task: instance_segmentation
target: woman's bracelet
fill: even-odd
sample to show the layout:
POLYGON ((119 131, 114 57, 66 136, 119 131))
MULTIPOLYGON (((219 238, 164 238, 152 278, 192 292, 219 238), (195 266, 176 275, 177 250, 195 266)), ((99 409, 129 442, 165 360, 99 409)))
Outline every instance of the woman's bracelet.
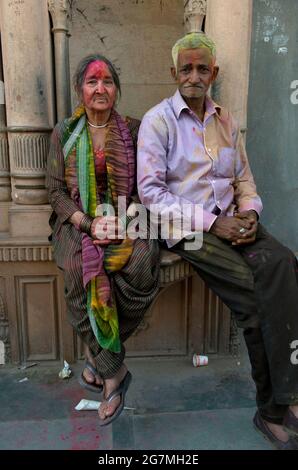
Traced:
POLYGON ((85 233, 91 237, 91 228, 94 218, 87 214, 84 214, 84 215, 81 220, 79 226, 80 230, 85 233))

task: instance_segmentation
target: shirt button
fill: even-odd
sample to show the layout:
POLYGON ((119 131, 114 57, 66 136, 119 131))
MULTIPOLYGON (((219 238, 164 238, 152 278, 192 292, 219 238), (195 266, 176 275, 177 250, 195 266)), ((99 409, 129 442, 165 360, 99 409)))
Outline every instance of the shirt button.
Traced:
POLYGON ((220 201, 216 201, 216 204, 219 205, 220 203, 220 201))
POLYGON ((208 152, 211 152, 211 150, 212 149, 208 148, 208 152))

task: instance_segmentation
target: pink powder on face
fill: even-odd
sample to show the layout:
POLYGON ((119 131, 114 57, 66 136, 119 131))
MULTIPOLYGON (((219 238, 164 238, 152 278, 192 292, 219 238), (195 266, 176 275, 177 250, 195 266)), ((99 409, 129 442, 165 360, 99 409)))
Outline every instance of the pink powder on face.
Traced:
POLYGON ((86 70, 85 79, 86 80, 87 78, 94 77, 97 79, 102 79, 107 77, 111 77, 111 74, 109 69, 106 63, 102 61, 97 60, 92 62, 91 62, 88 66, 86 70))
POLYGON ((117 89, 110 71, 107 64, 103 61, 95 60, 88 65, 82 86, 82 97, 84 106, 91 111, 104 111, 112 108, 115 102, 117 94, 117 89), (99 95, 101 95, 101 99, 105 98, 106 101, 98 102, 99 95))

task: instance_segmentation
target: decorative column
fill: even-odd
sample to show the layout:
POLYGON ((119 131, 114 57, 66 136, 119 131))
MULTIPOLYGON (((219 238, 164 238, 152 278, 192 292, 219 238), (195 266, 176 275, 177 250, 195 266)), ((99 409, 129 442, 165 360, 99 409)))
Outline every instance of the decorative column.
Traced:
POLYGON ((10 175, 9 162, 8 143, 6 129, 6 122, 5 99, 3 75, 2 61, 1 44, 0 40, 0 232, 8 232, 8 209, 10 204, 11 196, 11 188, 10 175))
MULTIPOLYGON (((249 71, 251 43, 252 15, 252 0, 208 0, 206 17, 205 30, 208 35, 214 40, 217 47, 217 63, 219 66, 219 73, 218 78, 212 88, 212 95, 215 100, 229 109, 238 121, 245 138, 245 134, 247 126, 247 105, 249 81, 249 71)), ((230 344, 230 351, 239 363, 241 350, 237 326, 233 315, 231 319, 230 344)))
POLYGON ((184 0, 184 21, 185 29, 186 33, 202 31, 203 22, 206 15, 207 0, 184 0))
POLYGON ((50 21, 46 0, 1 0, 1 33, 4 77, 11 180, 11 191, 13 203, 9 210, 9 231, 11 237, 40 237, 47 236, 49 232, 48 221, 50 211, 45 184, 45 175, 50 136, 55 120, 54 105, 53 72, 50 26, 50 21))
POLYGON ((52 32, 54 33, 55 63, 56 92, 57 112, 58 122, 71 114, 70 82, 69 69, 69 33, 68 29, 69 9, 69 2, 66 0, 48 0, 48 6, 51 16, 53 24, 52 32))
POLYGON ((234 115, 245 132, 247 119, 247 103, 249 79, 250 44, 251 40, 252 8, 252 0, 208 0, 207 5, 206 25, 205 29, 207 34, 215 41, 217 48, 217 62, 219 66, 219 77, 216 83, 215 89, 216 93, 214 99, 229 109, 234 115))

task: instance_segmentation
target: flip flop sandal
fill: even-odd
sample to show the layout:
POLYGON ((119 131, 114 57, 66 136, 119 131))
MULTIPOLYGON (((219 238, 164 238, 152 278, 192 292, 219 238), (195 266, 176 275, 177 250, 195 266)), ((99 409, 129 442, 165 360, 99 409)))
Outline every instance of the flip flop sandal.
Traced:
POLYGON ((272 446, 276 449, 281 450, 298 450, 298 440, 290 436, 288 441, 284 442, 278 439, 271 431, 266 424, 258 411, 257 411, 253 419, 254 426, 257 431, 262 434, 265 439, 269 441, 272 446))
POLYGON ((283 421, 283 427, 286 432, 291 436, 297 439, 298 435, 298 419, 290 409, 288 408, 283 421))
POLYGON ((120 396, 121 398, 120 404, 112 415, 103 420, 99 418, 99 425, 101 426, 105 426, 111 423, 112 422, 120 415, 124 408, 125 398, 126 393, 129 387, 132 377, 131 373, 128 370, 127 372, 121 383, 120 383, 118 388, 112 392, 111 393, 105 400, 105 401, 109 403, 113 401, 116 397, 120 396))
MULTIPOLYGON (((78 380, 79 384, 84 388, 90 391, 97 393, 102 393, 103 389, 103 384, 97 385, 94 383, 89 383, 85 378, 82 371, 81 375, 78 380)), ((99 375, 97 371, 93 366, 87 359, 85 362, 84 369, 87 368, 95 377, 99 375)))

